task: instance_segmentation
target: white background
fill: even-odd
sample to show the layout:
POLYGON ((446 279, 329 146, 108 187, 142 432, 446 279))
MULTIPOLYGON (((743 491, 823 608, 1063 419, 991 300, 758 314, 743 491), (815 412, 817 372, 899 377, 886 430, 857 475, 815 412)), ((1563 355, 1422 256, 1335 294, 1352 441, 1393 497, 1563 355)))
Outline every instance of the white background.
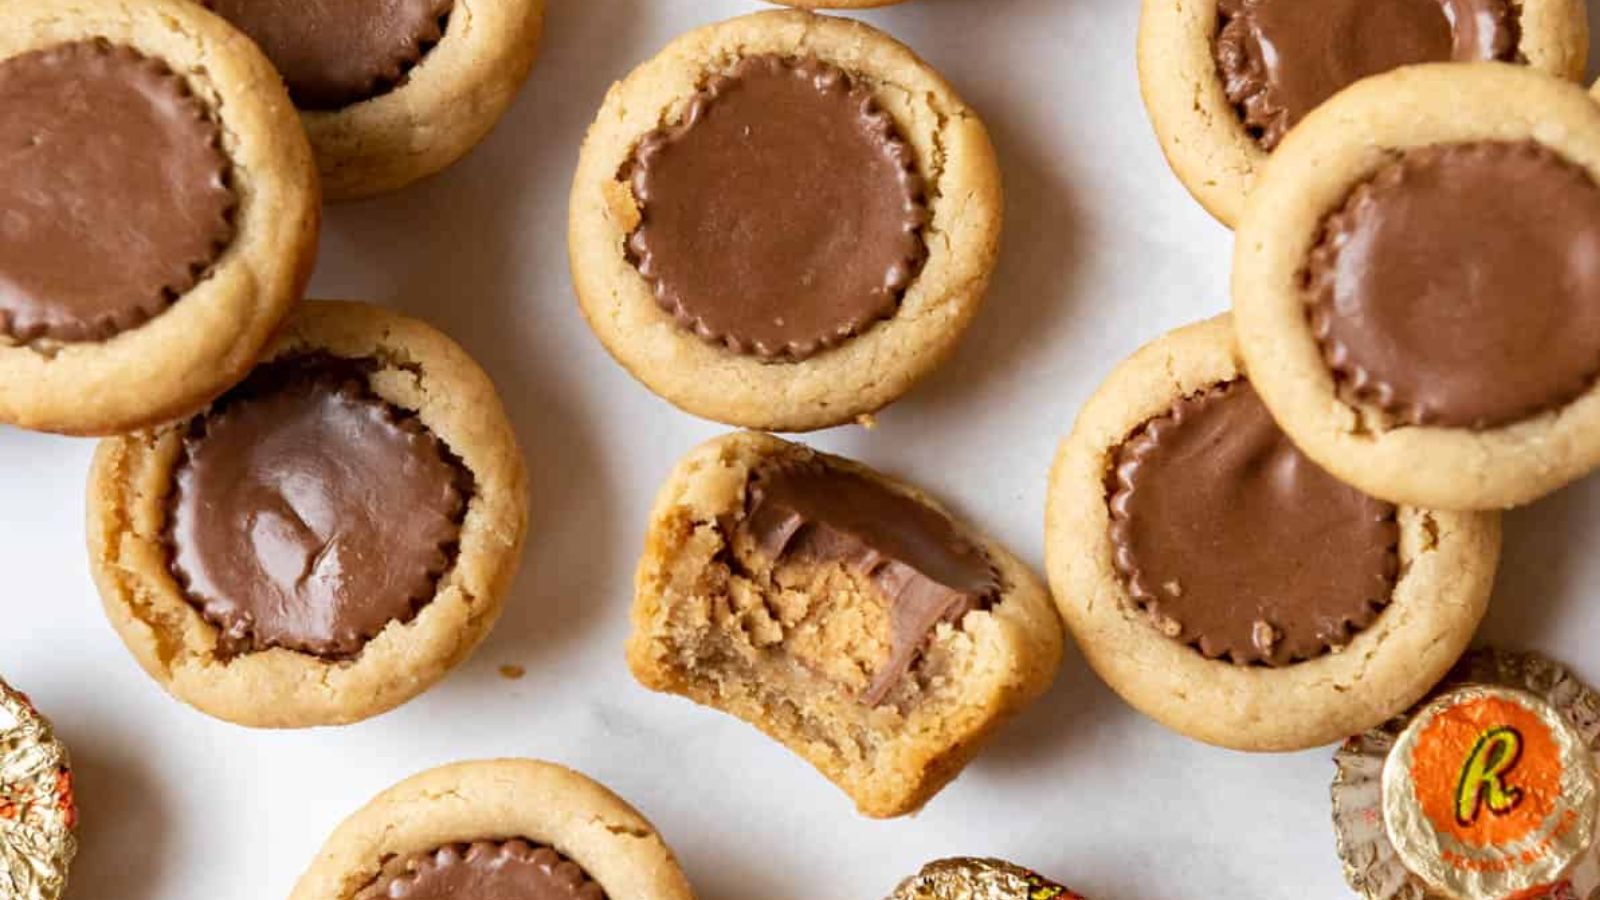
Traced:
MULTIPOLYGON (((572 299, 564 245, 567 191, 581 137, 608 84, 688 27, 757 9, 741 0, 553 0, 541 62, 505 123, 473 156, 444 175, 393 197, 330 209, 313 293, 378 301, 431 320, 462 342, 493 375, 512 412, 533 478, 533 522, 525 563, 503 621, 475 657, 431 693, 376 721, 334 730, 260 734, 212 720, 169 699, 137 667, 103 619, 85 567, 81 506, 90 443, 0 430, 0 673, 33 695, 68 740, 78 767, 84 829, 69 900, 282 900, 334 825, 381 789, 425 767, 465 758, 517 754, 563 761, 607 783, 651 817, 678 852, 702 900, 877 900, 927 859, 952 854, 998 854, 1049 872, 1099 900, 1347 897, 1328 825, 1329 750, 1273 758, 1213 750, 1169 733, 1125 707, 1070 651, 1053 691, 1005 730, 956 783, 914 819, 869 822, 805 764, 738 721, 635 686, 622 661, 631 578, 652 493, 680 454, 723 429, 678 412, 633 382, 588 333, 572 299), (521 681, 496 674, 505 663, 527 667, 521 681)), ((881 417, 878 430, 840 429, 810 439, 924 485, 1042 569, 1042 513, 1048 463, 1079 406, 1115 362, 1158 333, 1224 309, 1230 236, 1193 203, 1165 167, 1140 105, 1133 52, 1137 13, 1135 0, 917 0, 865 16, 921 51, 986 119, 999 148, 1009 201, 1004 255, 987 304, 953 361, 881 417)), ((1547 651, 1600 684, 1594 636, 1600 617, 1600 482, 1591 480, 1508 517, 1504 564, 1485 637, 1502 645, 1547 651)))

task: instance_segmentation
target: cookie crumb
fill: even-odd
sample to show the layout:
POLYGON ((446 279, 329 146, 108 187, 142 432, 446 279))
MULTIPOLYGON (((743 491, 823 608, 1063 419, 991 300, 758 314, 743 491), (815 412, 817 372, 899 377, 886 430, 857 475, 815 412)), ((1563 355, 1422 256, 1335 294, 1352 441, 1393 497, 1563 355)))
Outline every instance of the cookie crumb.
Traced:
POLYGON ((1183 589, 1181 583, 1175 579, 1167 581, 1163 584, 1163 588, 1168 595, 1175 598, 1181 597, 1183 593, 1183 589))
POLYGON ((1281 636, 1276 628, 1264 620, 1257 620, 1252 626, 1252 643, 1263 657, 1272 657, 1274 648, 1281 636))
POLYGON ((526 669, 521 666, 508 664, 499 666, 498 671, 501 676, 508 680, 518 680, 524 677, 526 673, 526 669))
POLYGON ((1183 625, 1173 617, 1156 614, 1152 615, 1154 624, 1158 631, 1170 638, 1175 639, 1179 638, 1183 631, 1183 625))

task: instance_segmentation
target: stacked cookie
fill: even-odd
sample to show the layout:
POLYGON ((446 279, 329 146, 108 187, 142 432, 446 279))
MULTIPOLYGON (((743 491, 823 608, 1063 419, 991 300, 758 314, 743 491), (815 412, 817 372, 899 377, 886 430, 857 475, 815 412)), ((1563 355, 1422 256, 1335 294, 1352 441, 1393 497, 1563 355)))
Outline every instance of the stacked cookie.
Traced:
POLYGON ((1146 1, 1140 33, 1140 73, 1149 114, 1175 173, 1213 214, 1236 229, 1232 314, 1162 336, 1117 368, 1082 412, 1052 472, 1046 540, 1051 583, 1066 622, 1091 665, 1131 704, 1182 734, 1240 750, 1299 750, 1347 737, 1336 795, 1340 844, 1352 885, 1366 897, 1544 895, 1593 888, 1595 741, 1593 694, 1549 662, 1491 653, 1456 667, 1488 605, 1500 544, 1498 510, 1534 501, 1600 466, 1600 108, 1567 79, 1581 74, 1588 38, 1582 3, 1481 1, 1300 4, 1279 0, 1146 1))

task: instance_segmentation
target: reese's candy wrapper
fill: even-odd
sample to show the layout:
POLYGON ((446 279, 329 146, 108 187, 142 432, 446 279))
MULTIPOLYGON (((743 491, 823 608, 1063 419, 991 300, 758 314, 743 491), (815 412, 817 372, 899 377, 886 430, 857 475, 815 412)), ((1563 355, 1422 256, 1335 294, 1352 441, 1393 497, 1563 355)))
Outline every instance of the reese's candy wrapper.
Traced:
POLYGON ((74 832, 77 816, 67 751, 54 737, 50 724, 34 709, 26 697, 0 680, 0 897, 9 900, 58 900, 64 893, 68 869, 77 847, 74 832))
POLYGON ((1080 896, 1030 870, 996 859, 954 858, 930 862, 916 875, 902 883, 889 900, 1084 900, 1080 896))
POLYGON ((1600 696, 1563 668, 1539 656, 1487 650, 1469 654, 1423 704, 1383 726, 1346 741, 1334 757, 1338 771, 1332 791, 1336 835, 1347 878, 1356 892, 1372 900, 1422 900, 1439 897, 1466 900, 1575 900, 1600 896, 1600 862, 1593 843, 1600 813, 1600 696))

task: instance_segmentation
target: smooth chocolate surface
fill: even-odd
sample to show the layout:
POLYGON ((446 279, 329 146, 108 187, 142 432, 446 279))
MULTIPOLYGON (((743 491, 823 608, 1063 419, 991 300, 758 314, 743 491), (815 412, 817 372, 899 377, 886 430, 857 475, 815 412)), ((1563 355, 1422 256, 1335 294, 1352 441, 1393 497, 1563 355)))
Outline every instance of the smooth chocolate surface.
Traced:
POLYGON ((332 658, 354 656, 391 621, 408 621, 436 590, 436 581, 451 563, 471 478, 432 434, 370 391, 363 368, 349 361, 315 356, 269 363, 191 424, 176 475, 170 527, 174 571, 190 599, 219 630, 221 650, 232 655, 279 647, 332 658))
POLYGON ((155 317, 196 284, 230 241, 235 197, 228 184, 230 165, 219 144, 219 130, 206 108, 164 64, 130 49, 97 40, 65 44, 0 61, 0 334, 19 340, 91 341, 109 338, 155 317))
POLYGON ((377 881, 358 893, 355 900, 607 900, 604 890, 577 864, 548 847, 513 840, 501 842, 484 841, 443 847, 431 852, 396 858, 385 865, 377 881))
POLYGON ((1409 151, 1354 191, 1343 208, 1328 218, 1321 241, 1307 262, 1313 327, 1346 398, 1388 410, 1407 423, 1478 429, 1507 424, 1559 407, 1588 390, 1600 373, 1600 185, 1584 170, 1533 142, 1436 146, 1409 151))
POLYGON ((1407 65, 1427 62, 1512 60, 1516 57, 1518 38, 1516 13, 1509 0, 1218 0, 1219 31, 1213 48, 1226 94, 1265 149, 1273 149, 1294 124, 1340 90, 1361 79, 1407 65))
POLYGON ((1210 658, 1278 666, 1318 657, 1369 625, 1389 601, 1398 571, 1396 509, 1337 482, 1303 455, 1277 427, 1251 386, 1241 379, 1176 402, 1169 414, 1149 421, 1115 452, 1110 503, 1114 562, 1134 599, 1149 612, 1158 628, 1210 658))
POLYGON ((989 606, 1000 592, 997 572, 980 547, 963 535, 947 517, 922 503, 867 478, 818 461, 771 466, 757 473, 749 486, 747 514, 740 525, 767 559, 797 558, 822 564, 841 563, 871 580, 880 592, 890 617, 890 657, 878 668, 862 700, 872 706, 881 703, 911 668, 935 627, 942 622, 958 624, 968 612, 989 606))
POLYGON ((725 76, 716 76, 692 103, 682 123, 652 133, 641 142, 631 162, 631 184, 643 218, 629 241, 629 251, 642 275, 652 284, 659 303, 691 331, 740 353, 797 361, 842 342, 892 314, 927 255, 920 231, 928 218, 911 148, 898 136, 893 119, 876 105, 869 90, 835 67, 817 60, 758 56, 743 60, 725 76))
POLYGON ((280 71, 297 106, 313 110, 338 110, 391 91, 442 37, 454 0, 207 0, 210 7, 252 38, 280 71))

